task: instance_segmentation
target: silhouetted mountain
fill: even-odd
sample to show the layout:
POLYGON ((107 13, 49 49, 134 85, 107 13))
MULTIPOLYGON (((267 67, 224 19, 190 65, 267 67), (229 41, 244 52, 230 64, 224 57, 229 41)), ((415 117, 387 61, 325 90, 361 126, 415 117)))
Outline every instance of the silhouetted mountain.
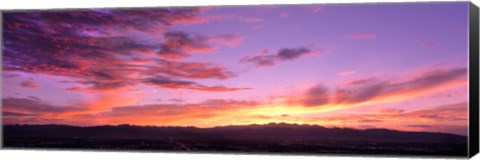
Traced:
POLYGON ((313 141, 352 141, 410 143, 444 143, 467 144, 467 137, 458 135, 443 133, 419 132, 408 132, 383 129, 371 129, 361 130, 346 128, 327 128, 315 125, 302 125, 282 123, 272 123, 264 125, 227 126, 208 128, 184 127, 163 127, 122 125, 114 126, 107 126, 82 127, 63 125, 4 125, 4 139, 24 137, 31 138, 95 138, 118 139, 144 139, 159 140, 172 139, 194 140, 198 139, 207 140, 245 140, 249 141, 264 140, 274 140, 313 141))

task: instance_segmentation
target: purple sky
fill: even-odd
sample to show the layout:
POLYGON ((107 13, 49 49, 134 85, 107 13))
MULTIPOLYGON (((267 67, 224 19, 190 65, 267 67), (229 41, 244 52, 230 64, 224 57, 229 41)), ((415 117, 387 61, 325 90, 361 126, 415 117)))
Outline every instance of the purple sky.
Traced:
POLYGON ((78 125, 92 125, 128 123, 142 125, 192 125, 203 127, 222 125, 278 122, 301 123, 360 128, 388 128, 404 130, 448 132, 465 135, 467 130, 467 72, 468 2, 449 2, 447 3, 347 4, 264 6, 231 6, 184 8, 122 9, 94 9, 90 10, 7 12, 3 16, 3 110, 5 123, 56 123, 78 125))

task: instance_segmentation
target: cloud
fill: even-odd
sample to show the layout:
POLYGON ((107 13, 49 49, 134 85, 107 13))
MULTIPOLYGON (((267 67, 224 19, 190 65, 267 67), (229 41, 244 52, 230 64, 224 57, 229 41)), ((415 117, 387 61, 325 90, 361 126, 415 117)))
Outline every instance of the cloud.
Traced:
POLYGON ((384 109, 383 109, 379 112, 381 113, 390 114, 394 113, 395 114, 402 113, 405 111, 401 109, 386 108, 384 109))
POLYGON ((349 71, 346 71, 337 73, 337 75, 342 76, 349 76, 354 74, 356 72, 353 70, 349 71))
POLYGON ((367 86, 363 86, 359 88, 353 89, 354 88, 348 89, 337 89, 336 92, 336 102, 339 103, 357 103, 366 101, 371 99, 375 97, 383 95, 385 89, 386 90, 387 85, 386 82, 380 82, 382 83, 372 84, 367 86))
POLYGON ((86 79, 65 83, 77 83, 88 87, 73 87, 65 89, 68 91, 72 91, 88 93, 95 93, 95 91, 104 90, 113 90, 125 87, 145 84, 149 85, 156 84, 154 86, 172 89, 186 89, 206 91, 237 91, 237 89, 225 87, 215 86, 207 87, 190 80, 199 79, 218 79, 222 80, 231 78, 237 76, 237 75, 227 70, 224 66, 218 65, 214 65, 210 63, 200 62, 185 62, 165 60, 156 60, 151 65, 143 66, 139 69, 133 69, 123 68, 127 71, 121 71, 117 70, 110 73, 94 73, 88 77, 96 77, 92 80, 86 79), (133 74, 136 76, 128 77, 121 74, 133 74), (189 81, 184 81, 172 80, 175 79, 189 79, 189 81), (161 77, 157 84, 154 80, 159 78, 157 77, 161 77), (165 83, 169 81, 172 83, 165 83))
POLYGON ((291 61, 307 55, 310 55, 315 53, 315 51, 309 48, 303 47, 299 47, 295 48, 283 48, 279 50, 275 53, 274 54, 270 54, 269 50, 265 49, 264 49, 260 55, 258 55, 251 57, 246 57, 240 60, 240 62, 245 63, 252 63, 256 65, 256 66, 265 67, 276 65, 278 63, 284 61, 291 61))
POLYGON ((69 116, 81 114, 93 114, 104 111, 109 110, 112 108, 119 106, 133 105, 144 99, 146 95, 142 93, 138 94, 124 94, 127 92, 132 92, 128 90, 130 89, 119 89, 115 90, 108 91, 100 92, 102 93, 96 95, 94 99, 87 100, 81 101, 82 102, 76 106, 81 106, 81 107, 86 110, 82 111, 71 111, 67 113, 63 114, 63 116, 67 117, 69 116))
POLYGON ((407 127, 420 128, 431 128, 434 126, 430 125, 407 125, 407 127))
POLYGON ((88 115, 87 117, 92 117, 105 119, 110 122, 107 124, 119 124, 127 122, 131 119, 136 118, 136 123, 157 125, 159 122, 163 125, 191 125, 194 123, 202 123, 206 122, 206 119, 225 118, 225 114, 228 114, 235 110, 247 107, 253 107, 257 105, 257 102, 253 101, 226 99, 209 99, 204 101, 196 103, 184 103, 180 104, 175 102, 173 103, 151 104, 147 105, 141 105, 121 106, 115 107, 110 110, 92 115, 88 115), (187 119, 178 117, 189 117, 187 119), (138 117, 137 115, 142 115, 142 117, 138 117), (189 124, 185 123, 189 120, 189 124))
MULTIPOLYGON (((339 124, 342 124, 343 127, 351 127, 356 128, 362 124, 368 123, 370 124, 374 124, 373 128, 387 128, 399 130, 417 131, 440 132, 444 132, 465 135, 467 134, 468 122, 468 102, 459 102, 457 103, 453 103, 426 108, 418 107, 419 109, 409 111, 405 111, 396 109, 391 110, 387 108, 383 108, 377 112, 373 111, 365 114, 351 113, 340 115, 316 117, 309 120, 303 120, 312 123, 339 124)), ((301 121, 300 119, 296 119, 297 121, 301 121)))
POLYGON ((329 103, 329 101, 328 88, 320 84, 317 85, 312 87, 308 89, 309 90, 305 93, 305 97, 303 100, 303 104, 306 106, 321 106, 321 105, 329 103))
POLYGON ((79 91, 90 92, 106 90, 112 90, 128 86, 133 85, 136 83, 134 82, 130 82, 122 80, 102 81, 97 81, 80 81, 76 82, 82 84, 90 87, 86 88, 80 88, 76 87, 68 88, 65 90, 74 91, 79 91))
MULTIPOLYGON (((467 68, 453 68, 455 69, 443 70, 432 70, 416 75, 408 75, 404 77, 413 77, 401 81, 397 81, 394 79, 383 79, 378 77, 374 77, 355 79, 339 85, 337 86, 329 87, 319 84, 309 87, 303 91, 303 95, 297 96, 285 96, 281 101, 291 105, 300 105, 306 107, 319 107, 319 109, 331 110, 352 108, 366 103, 373 104, 387 102, 406 100, 418 96, 433 93, 454 87, 466 84, 467 68)), ((400 113, 404 111, 402 110, 391 109, 383 111, 386 113, 400 113)))
MULTIPOLYGON (((2 114, 10 116, 4 116, 4 124, 67 124, 87 126, 96 125, 103 125, 107 124, 111 125, 128 123, 139 125, 159 125, 166 126, 170 125, 183 126, 191 125, 200 126, 207 126, 212 127, 220 123, 209 123, 215 119, 220 119, 220 121, 231 120, 238 120, 233 117, 236 110, 241 110, 247 108, 251 109, 257 106, 258 102, 254 101, 227 99, 210 99, 196 103, 179 103, 175 102, 167 103, 140 105, 129 105, 113 104, 108 109, 92 111, 93 108, 79 108, 64 106, 56 106, 48 104, 44 102, 22 98, 4 98, 5 107, 2 114)), ((108 103, 98 103, 97 106, 108 106, 108 103)), ((110 99, 112 100, 123 101, 118 99, 110 99)))
MULTIPOLYGON (((26 13, 18 12, 10 12, 5 14, 4 19, 5 31, 29 31, 23 33, 39 36, 44 36, 40 33, 45 33, 51 36, 56 35, 59 39, 61 34, 69 37, 75 35, 91 37, 90 36, 102 37, 119 35, 123 35, 122 33, 130 32, 143 33, 147 31, 150 33, 162 31, 176 24, 187 24, 204 22, 205 18, 201 14, 201 8, 188 8, 184 7, 182 8, 133 9, 98 9, 69 11, 47 12, 30 12, 26 13)), ((12 36, 18 36, 18 33, 13 32, 9 32, 4 35, 8 39, 12 36)), ((23 37, 17 37, 20 39, 23 37)))
POLYGON ((6 117, 2 117, 2 122, 5 124, 64 124, 65 120, 64 119, 46 118, 41 118, 34 116, 14 116, 16 117, 10 116, 4 116, 6 117))
POLYGON ((185 100, 180 98, 169 98, 171 99, 167 99, 172 102, 179 103, 185 102, 185 100))
POLYGON ((409 80, 401 82, 389 82, 384 80, 364 79, 354 81, 355 86, 348 86, 343 88, 341 87, 336 90, 336 103, 358 103, 376 99, 389 98, 401 98, 407 96, 411 96, 419 94, 423 92, 433 91, 443 87, 449 87, 452 85, 457 85, 466 82, 467 69, 463 68, 456 68, 458 69, 444 70, 434 70, 426 72, 421 75, 409 80))
POLYGON ((432 48, 436 46, 436 42, 432 41, 428 41, 424 42, 419 42, 420 47, 425 48, 432 48))
POLYGON ((415 111, 403 114, 404 116, 413 117, 420 119, 436 121, 467 121, 468 119, 468 104, 465 102, 462 102, 458 103, 450 104, 439 106, 433 109, 427 109, 415 111))
POLYGON ((25 115, 46 114, 57 113, 61 113, 74 110, 76 111, 80 110, 84 110, 83 109, 78 107, 64 106, 58 106, 47 104, 47 103, 37 99, 23 98, 16 98, 10 97, 8 98, 3 98, 2 101, 2 108, 4 113, 6 112, 10 112, 15 113, 18 115, 22 114, 25 115))
POLYGON ((13 97, 3 98, 2 101, 3 112, 11 112, 33 116, 40 119, 61 119, 70 118, 75 115, 88 114, 93 114, 111 109, 111 108, 124 105, 131 105, 137 102, 145 96, 143 95, 125 95, 123 90, 113 91, 103 92, 96 95, 92 99, 73 102, 68 105, 55 105, 48 102, 42 100, 37 97, 30 96, 26 98, 13 97))
POLYGON ((281 13, 279 16, 282 18, 288 18, 289 16, 289 14, 287 13, 281 13))
POLYGON ((237 75, 227 70, 224 66, 218 65, 214 65, 209 63, 195 62, 184 62, 174 61, 162 60, 158 60, 156 65, 147 67, 146 71, 143 72, 147 75, 159 75, 173 77, 181 78, 196 79, 204 79, 209 78, 222 79, 226 79, 231 78, 237 75))
POLYGON ((235 14, 224 14, 226 15, 220 14, 216 14, 218 15, 212 15, 206 16, 207 21, 210 22, 220 21, 227 20, 235 19, 239 16, 235 14))
POLYGON ((378 78, 372 77, 368 77, 370 78, 365 78, 355 79, 348 82, 347 81, 347 85, 357 85, 368 84, 378 81, 378 78))
POLYGON ((382 120, 368 119, 361 119, 363 120, 358 120, 359 123, 370 123, 383 122, 382 120))
POLYGON ((280 50, 279 51, 276 56, 280 59, 283 60, 291 60, 296 59, 302 56, 307 55, 312 53, 312 50, 307 48, 284 48, 280 50))
POLYGON ((431 109, 424 109, 415 111, 398 113, 393 113, 383 116, 395 116, 399 117, 402 116, 408 118, 412 118, 430 121, 444 122, 455 121, 467 121, 468 119, 468 103, 464 102, 458 102, 460 103, 456 103, 441 105, 431 109))
POLYGON ((209 37, 209 40, 217 43, 227 45, 233 47, 239 46, 244 39, 244 37, 239 34, 224 34, 226 35, 213 36, 209 37))
POLYGON ((358 32, 360 33, 355 33, 349 36, 350 39, 373 39, 377 37, 375 34, 368 32, 358 32))
POLYGON ((242 18, 241 20, 248 23, 255 23, 262 22, 265 20, 261 18, 242 18))
MULTIPOLYGON (((366 126, 362 124, 372 124, 370 128, 385 128, 414 131, 439 131, 458 134, 466 134, 466 126, 468 119, 468 102, 463 102, 455 103, 427 108, 408 111, 387 108, 381 109, 377 112, 370 112, 367 114, 358 114, 354 112, 346 113, 346 115, 337 115, 329 116, 323 115, 318 117, 312 116, 298 116, 298 109, 290 106, 279 110, 271 107, 263 107, 263 102, 227 99, 211 99, 196 103, 180 103, 174 102, 143 105, 135 105, 131 102, 130 105, 120 105, 125 103, 110 104, 106 103, 96 104, 98 106, 111 106, 106 109, 98 110, 94 112, 81 110, 73 112, 71 107, 65 106, 54 106, 38 100, 20 98, 4 98, 3 102, 9 103, 3 106, 9 106, 2 112, 14 112, 20 114, 10 114, 7 121, 3 121, 7 124, 20 123, 25 123, 30 124, 35 123, 39 124, 52 123, 66 123, 76 125, 98 125, 109 124, 111 125, 127 123, 139 125, 156 125, 167 126, 171 125, 180 126, 190 126, 209 127, 228 124, 244 124, 254 123, 261 124, 276 121, 289 121, 298 123, 319 124, 330 126, 330 124, 342 124, 343 127, 352 127, 356 128, 366 126), (66 113, 77 113, 69 116, 48 116, 53 113, 59 114, 66 113), (421 127, 413 127, 413 125, 429 125, 433 126, 429 128, 421 127), (47 110, 43 112, 37 112, 43 108, 47 110), (17 108, 21 110, 10 110, 17 108), (38 115, 27 115, 34 113, 38 115), (17 101, 9 101, 15 99, 17 101), (238 121, 240 118, 242 122, 238 121)), ((312 95, 325 95, 321 85, 313 86, 309 93, 312 95)), ((311 113, 317 108, 304 108, 303 113, 311 113)), ((126 97, 119 97, 113 95, 109 96, 118 98, 109 101, 123 101, 126 97)))
POLYGON ((39 84, 38 83, 33 81, 34 80, 29 79, 27 80, 26 80, 20 83, 21 86, 26 88, 35 89, 40 88, 39 84))
MULTIPOLYGON (((240 60, 240 62, 245 63, 254 63, 255 65, 264 67, 268 66, 272 66, 276 64, 278 60, 277 59, 275 55, 270 55, 266 54, 268 55, 261 55, 250 57, 246 57, 240 60)), ((265 50, 264 49, 264 53, 268 53, 268 51, 269 50, 265 50)))
POLYGON ((160 49, 157 53, 160 57, 167 58, 182 58, 189 57, 191 52, 208 52, 212 51, 216 49, 216 47, 208 43, 209 37, 205 36, 197 35, 190 35, 184 32, 169 32, 165 33, 164 37, 166 41, 163 45, 161 45, 160 49))
POLYGON ((309 7, 310 11, 314 13, 319 13, 325 10, 324 6, 315 6, 313 7, 309 7))
POLYGON ((2 75, 3 78, 13 78, 20 77, 20 75, 11 73, 7 73, 3 72, 2 75))
POLYGON ((97 88, 91 88, 75 87, 70 87, 68 88, 63 89, 66 91, 77 92, 79 92, 89 94, 93 94, 97 93, 97 89, 96 91, 97 88))
POLYGON ((190 89, 203 91, 216 92, 225 92, 232 91, 247 90, 251 88, 231 88, 220 86, 207 86, 199 84, 194 82, 188 81, 176 80, 168 78, 162 77, 158 77, 154 78, 148 78, 144 80, 144 83, 159 87, 167 88, 172 89, 190 89))
POLYGON ((3 112, 3 113, 2 115, 6 117, 14 117, 23 116, 21 117, 26 116, 36 116, 36 114, 29 114, 14 112, 3 112))
MULTIPOLYGON (((160 75, 175 79, 184 78, 203 79, 207 78, 226 79, 236 76, 232 72, 220 65, 204 62, 184 62, 168 60, 189 57, 192 53, 201 52, 210 52, 218 48, 214 44, 230 46, 238 46, 244 38, 239 34, 226 34, 209 36, 169 30, 175 25, 201 23, 206 21, 201 8, 182 8, 136 9, 101 9, 49 12, 11 12, 4 14, 3 55, 3 72, 23 72, 71 78, 67 83, 73 83, 78 85, 65 89, 70 91, 87 92, 93 93, 97 91, 111 90, 138 85, 142 85, 143 79, 160 75)), ((37 86, 30 82, 25 82, 23 86, 32 87, 37 86)))
POLYGON ((41 99, 35 96, 27 96, 27 98, 35 100, 37 100, 37 101, 41 99))
POLYGON ((218 48, 211 43, 214 43, 231 46, 232 47, 238 46, 243 41, 244 37, 239 34, 229 34, 213 36, 207 36, 195 34, 189 34, 184 32, 178 31, 174 31, 170 32, 164 33, 165 43, 161 45, 160 49, 157 53, 160 57, 167 58, 182 58, 189 57, 192 52, 210 52, 218 48))

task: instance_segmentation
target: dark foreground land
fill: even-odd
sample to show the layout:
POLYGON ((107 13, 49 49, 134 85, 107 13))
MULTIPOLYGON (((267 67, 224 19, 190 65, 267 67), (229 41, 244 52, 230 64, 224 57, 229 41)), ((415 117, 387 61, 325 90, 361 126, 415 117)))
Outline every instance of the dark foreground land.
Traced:
POLYGON ((67 149, 97 149, 151 151, 188 151, 205 152, 216 151, 220 152, 287 153, 300 153, 307 154, 324 153, 347 154, 371 154, 404 155, 451 156, 467 156, 467 138, 463 136, 441 133, 413 132, 404 132, 382 129, 357 130, 344 128, 326 128, 319 126, 284 124, 270 124, 266 125, 233 126, 209 128, 181 127, 145 127, 124 125, 114 126, 80 127, 61 125, 4 125, 4 148, 44 148, 67 149))

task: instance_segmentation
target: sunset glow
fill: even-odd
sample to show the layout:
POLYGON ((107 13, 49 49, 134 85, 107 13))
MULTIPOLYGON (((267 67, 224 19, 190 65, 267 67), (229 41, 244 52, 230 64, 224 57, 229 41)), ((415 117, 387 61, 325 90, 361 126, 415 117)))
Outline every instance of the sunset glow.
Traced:
POLYGON ((137 125, 212 127, 234 125, 280 123, 314 124, 327 127, 370 128, 385 128, 406 131, 442 132, 467 135, 468 123, 468 18, 468 3, 460 2, 447 3, 355 4, 192 7, 125 9, 104 9, 37 11, 9 11, 3 13, 2 80, 2 110, 3 124, 62 124, 86 126, 128 124, 137 125))

